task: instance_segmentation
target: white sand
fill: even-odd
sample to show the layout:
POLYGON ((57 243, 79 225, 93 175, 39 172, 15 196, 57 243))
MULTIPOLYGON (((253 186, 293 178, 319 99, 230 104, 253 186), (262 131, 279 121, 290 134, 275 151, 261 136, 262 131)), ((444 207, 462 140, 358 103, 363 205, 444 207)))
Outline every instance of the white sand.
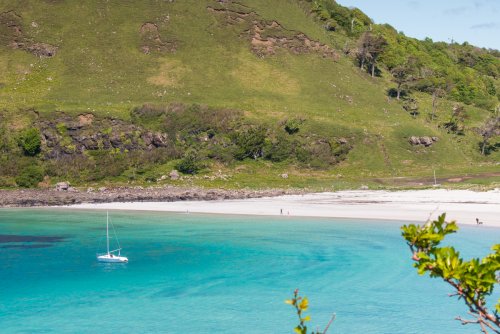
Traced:
POLYGON ((317 193, 302 195, 290 195, 268 198, 233 200, 209 201, 148 202, 125 202, 94 204, 85 204, 73 205, 74 208, 160 211, 203 213, 261 215, 275 215, 294 216, 327 217, 376 219, 425 222, 430 215, 434 218, 441 213, 446 212, 449 220, 454 219, 460 224, 476 224, 476 218, 483 222, 485 226, 495 226, 500 227, 500 188, 487 192, 476 192, 465 190, 454 190, 434 189, 428 190, 394 191, 396 192, 363 190, 355 191, 344 191, 328 193, 317 193))

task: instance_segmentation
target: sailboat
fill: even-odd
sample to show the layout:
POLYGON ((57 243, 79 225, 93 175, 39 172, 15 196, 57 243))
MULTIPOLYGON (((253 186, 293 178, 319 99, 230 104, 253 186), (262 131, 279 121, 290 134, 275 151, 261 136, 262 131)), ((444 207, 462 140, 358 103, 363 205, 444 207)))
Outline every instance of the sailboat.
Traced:
POLYGON ((106 229, 106 235, 107 253, 103 254, 98 254, 96 259, 100 262, 122 263, 124 263, 128 262, 128 258, 120 255, 121 248, 118 242, 118 246, 119 248, 110 251, 109 224, 109 212, 107 212, 106 229), (118 252, 117 256, 113 253, 115 253, 118 252))

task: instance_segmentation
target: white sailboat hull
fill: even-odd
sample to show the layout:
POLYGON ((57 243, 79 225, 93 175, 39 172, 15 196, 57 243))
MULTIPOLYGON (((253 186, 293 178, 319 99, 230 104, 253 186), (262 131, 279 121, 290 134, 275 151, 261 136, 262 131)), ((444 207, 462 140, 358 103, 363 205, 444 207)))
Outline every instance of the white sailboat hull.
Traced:
POLYGON ((97 255, 97 259, 99 262, 116 263, 124 263, 128 262, 128 258, 120 255, 120 251, 121 249, 118 242, 118 244, 119 248, 112 251, 110 251, 109 232, 109 214, 107 211, 106 226, 106 241, 107 253, 97 255), (118 252, 118 255, 114 255, 113 252, 118 252))
POLYGON ((100 262, 120 263, 124 263, 128 262, 128 258, 123 256, 118 256, 111 254, 103 254, 105 255, 101 255, 97 256, 97 260, 100 262))

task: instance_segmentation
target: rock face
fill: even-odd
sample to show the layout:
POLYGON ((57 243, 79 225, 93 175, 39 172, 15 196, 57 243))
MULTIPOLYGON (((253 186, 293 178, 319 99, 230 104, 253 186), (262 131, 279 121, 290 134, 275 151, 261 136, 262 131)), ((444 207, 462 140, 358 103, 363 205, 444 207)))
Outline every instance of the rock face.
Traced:
POLYGON ((97 117, 92 114, 83 114, 73 117, 60 112, 57 116, 49 119, 41 118, 37 120, 36 126, 39 128, 42 135, 42 151, 45 155, 45 157, 51 159, 69 155, 80 154, 89 151, 102 149, 106 150, 113 149, 122 151, 149 150, 167 147, 172 144, 166 133, 152 132, 134 124, 118 119, 97 117))
POLYGON ((207 6, 208 11, 212 13, 218 17, 222 24, 227 25, 238 26, 242 31, 240 36, 248 40, 253 53, 260 57, 265 57, 274 55, 283 50, 287 51, 294 54, 317 54, 323 57, 338 61, 340 57, 336 51, 327 45, 311 39, 302 32, 287 29, 277 21, 267 21, 263 19, 254 11, 249 11, 249 8, 236 2, 229 2, 227 7, 224 2, 219 2, 219 6, 207 6))
POLYGON ((439 140, 438 137, 434 137, 424 136, 420 137, 414 136, 412 136, 408 138, 409 143, 414 146, 418 145, 422 145, 426 147, 428 147, 430 146, 439 140))
POLYGON ((57 191, 68 191, 70 189, 70 185, 69 182, 60 182, 56 184, 55 189, 57 191))
MULTIPOLYGON (((22 17, 14 11, 0 12, 0 30, 4 34, 0 38, 1 43, 8 46, 13 49, 20 49, 39 57, 45 57, 49 58, 55 56, 58 49, 58 47, 47 43, 37 42, 33 41, 33 39, 26 35, 23 30, 22 17)), ((38 28, 38 24, 31 24, 32 28, 38 28)))

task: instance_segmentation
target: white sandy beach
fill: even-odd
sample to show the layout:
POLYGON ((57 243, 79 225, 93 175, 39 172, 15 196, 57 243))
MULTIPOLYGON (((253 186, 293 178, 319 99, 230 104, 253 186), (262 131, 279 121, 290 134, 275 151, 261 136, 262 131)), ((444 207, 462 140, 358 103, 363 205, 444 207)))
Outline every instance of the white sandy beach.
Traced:
POLYGON ((236 200, 202 201, 152 202, 124 202, 93 204, 78 204, 70 207, 85 209, 134 210, 227 214, 300 216, 375 219, 424 222, 432 213, 432 219, 444 212, 448 213, 446 218, 455 220, 460 224, 476 224, 476 217, 487 226, 495 226, 500 227, 500 189, 484 192, 477 192, 466 190, 457 190, 431 189, 433 190, 389 191, 378 191, 364 190, 306 194, 236 200))

